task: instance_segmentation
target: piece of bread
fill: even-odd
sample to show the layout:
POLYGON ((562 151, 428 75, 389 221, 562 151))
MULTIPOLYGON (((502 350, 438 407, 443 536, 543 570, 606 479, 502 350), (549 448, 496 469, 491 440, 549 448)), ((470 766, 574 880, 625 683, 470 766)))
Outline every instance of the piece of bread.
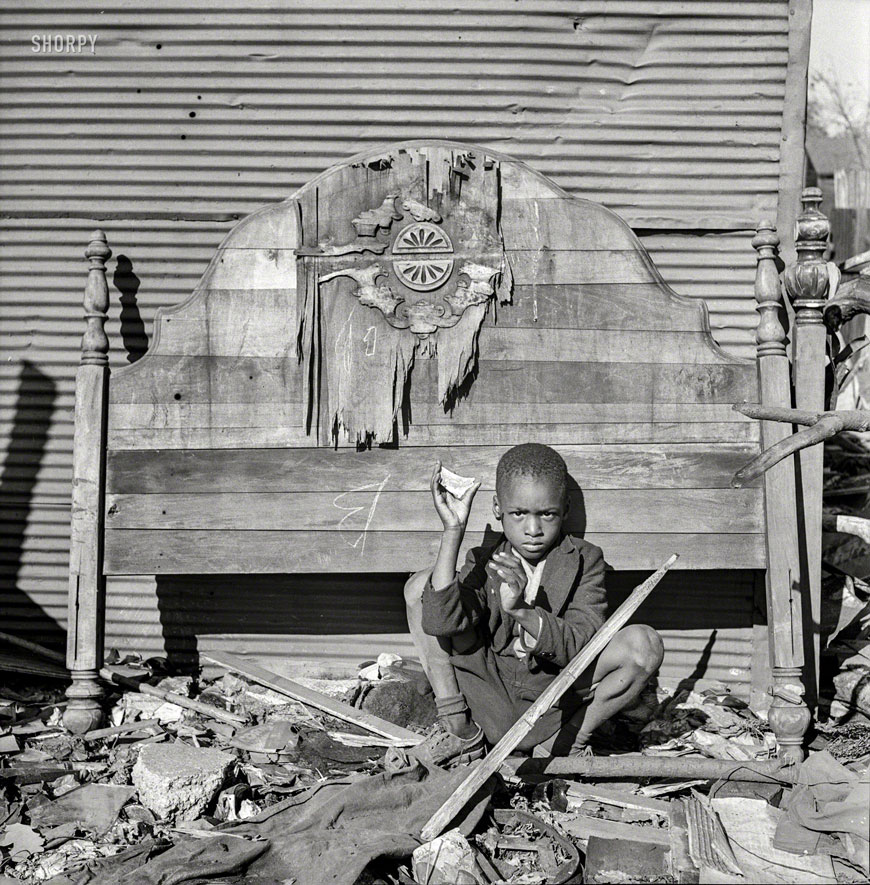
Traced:
POLYGON ((440 484, 456 498, 461 498, 476 481, 473 477, 464 477, 455 473, 442 466, 440 474, 440 484))

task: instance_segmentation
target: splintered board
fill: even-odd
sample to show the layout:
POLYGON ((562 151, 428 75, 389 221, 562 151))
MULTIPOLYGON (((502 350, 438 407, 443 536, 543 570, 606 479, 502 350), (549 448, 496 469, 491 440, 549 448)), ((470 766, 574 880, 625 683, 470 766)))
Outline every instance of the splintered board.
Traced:
MULTIPOLYGON (((295 249, 347 244, 356 235, 349 219, 369 209, 388 206, 391 188, 407 186, 416 200, 444 192, 461 148, 439 143, 392 149, 374 160, 335 167, 287 201, 250 216, 225 240, 192 298, 157 317, 154 345, 146 356, 111 379, 107 437, 106 573, 409 571, 427 565, 437 549, 439 527, 427 490, 434 460, 483 482, 470 522, 467 543, 479 543, 499 528, 490 511, 495 465, 508 446, 527 441, 547 442, 564 454, 572 477, 570 528, 599 544, 616 569, 649 568, 673 550, 680 553, 679 568, 763 568, 765 528, 760 485, 733 491, 729 478, 759 450, 759 425, 732 410, 733 402, 757 399, 756 364, 729 357, 712 340, 703 303, 674 295, 629 227, 601 205, 568 196, 520 163, 479 153, 475 161, 498 164, 499 236, 513 279, 511 303, 490 302, 475 345, 474 370, 450 402, 439 402, 439 362, 418 352, 411 366, 392 438, 359 453, 352 438, 330 439, 321 419, 307 426, 305 406, 313 382, 322 396, 328 381, 306 374, 298 356, 300 297, 295 249)), ((366 319, 366 336, 348 345, 376 351, 385 316, 359 302, 348 284, 329 291, 366 319)), ((475 244, 456 241, 455 254, 468 261, 475 244)), ((386 243, 391 212, 376 214, 386 243)), ((356 266, 375 260, 365 252, 356 266)), ((367 384, 363 361, 358 384, 367 384)))

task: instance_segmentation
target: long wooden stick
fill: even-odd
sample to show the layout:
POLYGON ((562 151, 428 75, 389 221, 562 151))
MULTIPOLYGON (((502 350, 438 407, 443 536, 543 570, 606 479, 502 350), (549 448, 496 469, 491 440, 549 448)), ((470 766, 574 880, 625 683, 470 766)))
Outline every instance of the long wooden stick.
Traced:
POLYGON ((356 708, 259 667, 232 654, 223 652, 200 652, 202 657, 226 669, 240 674, 260 684, 341 720, 355 724, 366 730, 384 737, 398 739, 405 746, 414 746, 422 742, 423 736, 356 708))
POLYGON ((455 816, 490 776, 497 771, 503 762, 532 729, 535 724, 563 695, 592 663, 643 602, 679 557, 674 553, 657 571, 634 589, 632 593, 593 637, 508 731, 485 758, 478 764, 450 797, 430 819, 422 829, 421 840, 428 842, 440 835, 455 816))
POLYGON ((191 699, 183 695, 138 681, 107 667, 99 669, 99 676, 106 681, 143 694, 158 698, 164 701, 213 719, 227 723, 236 727, 248 721, 246 717, 238 714, 227 711, 213 705, 191 699))

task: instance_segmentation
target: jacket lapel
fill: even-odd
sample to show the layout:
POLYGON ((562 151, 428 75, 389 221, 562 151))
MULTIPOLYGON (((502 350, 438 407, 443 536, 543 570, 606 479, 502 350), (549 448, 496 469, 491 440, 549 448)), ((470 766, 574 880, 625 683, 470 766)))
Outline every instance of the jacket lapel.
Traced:
POLYGON ((550 611, 559 615, 566 602, 569 594, 574 585, 580 564, 580 552, 569 536, 565 535, 561 542, 548 554, 544 567, 538 597, 539 601, 545 596, 549 603, 550 611))

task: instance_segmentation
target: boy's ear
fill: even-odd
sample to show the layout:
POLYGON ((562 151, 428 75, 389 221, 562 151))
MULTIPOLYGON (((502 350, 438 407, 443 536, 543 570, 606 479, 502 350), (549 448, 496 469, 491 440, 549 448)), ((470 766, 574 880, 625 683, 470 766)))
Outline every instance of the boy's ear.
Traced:
POLYGON ((502 520, 502 513, 497 494, 494 494, 493 497, 492 508, 494 516, 497 520, 502 520))

